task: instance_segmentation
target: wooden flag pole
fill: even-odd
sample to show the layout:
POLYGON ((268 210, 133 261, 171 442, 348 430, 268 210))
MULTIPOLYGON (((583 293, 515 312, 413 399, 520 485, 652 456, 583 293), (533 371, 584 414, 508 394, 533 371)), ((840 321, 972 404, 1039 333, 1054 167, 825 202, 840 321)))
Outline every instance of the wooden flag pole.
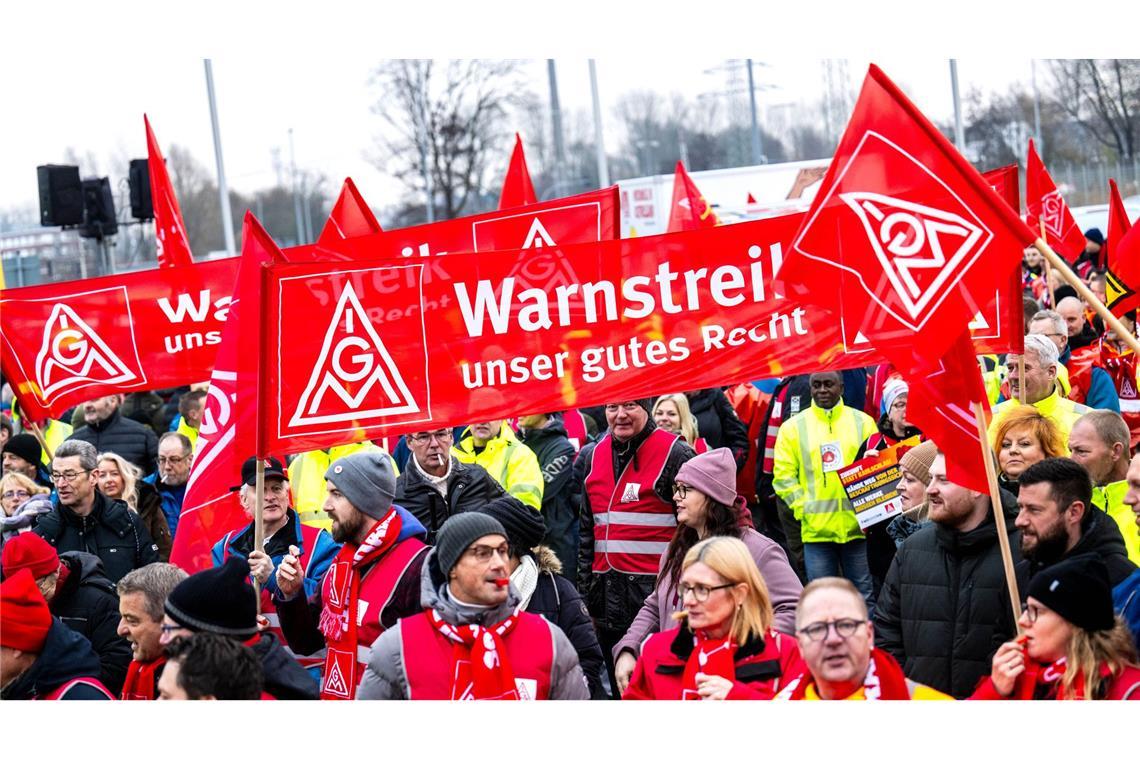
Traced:
POLYGON ((1044 240, 1040 238, 1033 244, 1059 272, 1064 279, 1076 289, 1081 298, 1091 305, 1107 326, 1113 330, 1136 354, 1140 356, 1140 342, 1132 332, 1127 330, 1121 323, 1055 252, 1048 245, 1044 240))
MULTIPOLYGON (((265 461, 259 458, 256 462, 254 530, 254 549, 264 552, 264 525, 263 521, 265 461)), ((253 583, 257 598, 257 615, 261 615, 261 606, 260 585, 255 577, 253 583)))
POLYGON ((1025 384, 1024 380, 1025 376, 1025 364, 1024 351, 1018 357, 1017 362, 1019 375, 1018 400, 1021 405, 1025 405, 1025 384))
POLYGON ((995 521, 1013 617, 1016 626, 1021 614, 1021 603, 1013 563, 1011 550, 996 472, 992 453, 988 444, 989 438, 981 404, 973 403, 979 437, 995 521))
MULTIPOLYGON (((29 429, 40 445, 44 454, 50 459, 53 454, 49 450, 44 433, 37 422, 25 421, 24 426, 29 429)), ((39 466, 41 462, 37 462, 36 465, 39 466)))

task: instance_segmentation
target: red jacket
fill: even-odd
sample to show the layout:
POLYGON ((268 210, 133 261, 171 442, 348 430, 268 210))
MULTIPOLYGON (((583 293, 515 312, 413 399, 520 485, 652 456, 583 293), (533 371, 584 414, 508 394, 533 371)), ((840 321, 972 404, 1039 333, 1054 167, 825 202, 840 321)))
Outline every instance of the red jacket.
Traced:
MULTIPOLYGON (((1049 668, 1031 662, 1029 667, 1019 676, 1009 697, 1003 697, 996 689, 990 677, 986 677, 969 699, 974 700, 999 700, 1003 699, 1024 700, 1048 700, 1057 699, 1061 680, 1059 675, 1053 678, 1049 676, 1049 668)), ((1116 677, 1108 679, 1102 700, 1119 700, 1140 701, 1140 667, 1133 665, 1127 665, 1116 677)), ((1102 666, 1103 675, 1108 675, 1107 666, 1102 666)))
MULTIPOLYGON (((755 700, 768 700, 802 673, 803 665, 797 643, 792 637, 770 629, 761 640, 752 639, 738 649, 734 657, 736 670, 733 688, 728 694, 728 699, 755 700)), ((692 633, 686 624, 679 628, 652 635, 643 646, 628 688, 621 697, 626 700, 680 700, 682 696, 682 675, 694 645, 692 633)))

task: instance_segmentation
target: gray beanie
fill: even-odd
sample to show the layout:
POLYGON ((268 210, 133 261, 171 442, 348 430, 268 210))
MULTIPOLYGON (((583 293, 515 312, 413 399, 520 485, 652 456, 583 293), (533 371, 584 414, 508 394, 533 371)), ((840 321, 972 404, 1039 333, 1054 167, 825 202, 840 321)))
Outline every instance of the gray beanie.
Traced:
POLYGON ((389 455, 379 450, 367 450, 352 454, 334 461, 325 473, 325 479, 335 485, 356 509, 378 520, 383 518, 391 506, 395 495, 396 481, 393 462, 389 455))
POLYGON ((479 512, 464 512, 447 519, 437 535, 435 552, 437 561, 442 571, 446 576, 459 560, 466 549, 479 539, 488 535, 508 535, 501 523, 489 515, 479 512))

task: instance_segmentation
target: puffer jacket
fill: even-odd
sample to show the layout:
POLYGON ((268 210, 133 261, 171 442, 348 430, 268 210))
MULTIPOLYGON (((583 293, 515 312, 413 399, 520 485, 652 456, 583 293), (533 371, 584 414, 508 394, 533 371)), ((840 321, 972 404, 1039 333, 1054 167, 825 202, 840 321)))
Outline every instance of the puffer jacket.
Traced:
MULTIPOLYGON (((1081 554, 1093 554, 1099 556, 1104 562, 1108 571, 1110 584, 1114 587, 1123 582, 1136 571, 1137 566, 1129 560, 1124 540, 1116 523, 1100 509, 1090 508, 1088 523, 1082 527, 1082 536, 1077 542, 1059 561, 1081 554)), ((1018 567, 1018 574, 1030 579, 1039 572, 1054 563, 1044 563, 1039 560, 1024 558, 1018 567)), ((1024 600, 1027 589, 1027 584, 1019 587, 1024 600)))
POLYGON ((101 422, 87 424, 75 430, 68 440, 74 439, 89 442, 101 453, 106 452, 116 453, 139 468, 148 475, 156 471, 158 442, 155 432, 148 427, 122 415, 117 408, 109 417, 101 422))
POLYGON ((56 548, 57 552, 81 551, 95 554, 102 561, 105 574, 112 583, 116 583, 130 571, 147 564, 158 561, 158 548, 137 513, 130 511, 125 502, 110 499, 96 489, 94 493, 94 507, 87 517, 76 516, 70 509, 57 504, 52 512, 42 515, 33 531, 56 548))
POLYGON ((120 621, 117 590, 103 572, 101 559, 84 552, 65 552, 59 559, 69 569, 64 584, 58 586, 49 606, 52 613, 73 630, 89 640, 101 664, 99 679, 112 693, 120 693, 132 656, 130 643, 117 632, 120 621))
MULTIPOLYGON (((893 655, 909 678, 960 699, 971 695, 982 678, 990 673, 992 656, 1000 645, 1014 637, 1017 628, 1012 615, 995 523, 991 512, 977 528, 964 533, 930 522, 900 545, 874 608, 875 645, 893 655)), ((1017 511, 1016 501, 1003 491, 1002 503, 1014 563, 1020 560, 1019 531, 1013 526, 1017 511)))
MULTIPOLYGON (((627 630, 645 599, 654 589, 656 576, 625 574, 612 570, 602 573, 593 573, 594 541, 594 514, 586 492, 585 481, 591 469, 596 442, 582 448, 574 464, 573 496, 578 506, 580 537, 578 561, 578 587, 598 628, 612 632, 619 636, 627 630)), ((679 436, 670 449, 666 463, 660 476, 653 486, 655 494, 667 503, 672 504, 674 479, 681 465, 696 454, 679 436)), ((613 446, 612 464, 615 482, 619 479, 626 465, 632 460, 641 444, 657 428, 650 419, 644 429, 630 440, 628 448, 613 446)))
POLYGON ((711 388, 691 394, 687 394, 691 412, 697 420, 699 436, 707 442, 709 449, 725 447, 731 449, 738 472, 743 468, 749 453, 748 429, 740 419, 725 393, 719 388, 711 388))
POLYGON ((264 630, 246 643, 258 657, 262 665, 264 680, 263 690, 278 700, 315 700, 319 698, 319 684, 280 643, 272 633, 264 630))
POLYGON ((536 429, 519 428, 518 438, 533 451, 538 460, 544 482, 541 516, 545 525, 545 533, 542 543, 554 551, 564 574, 575 579, 579 537, 578 516, 571 498, 571 482, 576 451, 570 442, 563 421, 555 416, 545 427, 536 429))
POLYGON ((394 502, 408 510, 428 530, 424 542, 433 545, 438 531, 448 518, 458 513, 477 510, 491 502, 507 505, 514 509, 526 509, 530 508, 512 496, 480 466, 464 464, 452 456, 447 481, 447 494, 446 498, 426 479, 423 472, 413 458, 409 459, 407 468, 397 477, 394 502))
MULTIPOLYGON (((69 682, 79 678, 98 680, 100 669, 100 662, 89 641, 59 620, 53 619, 43 648, 30 668, 4 688, 0 695, 1 700, 34 700, 48 697, 69 682)), ((113 699, 108 692, 86 683, 80 683, 55 698, 65 700, 104 700, 113 699)))

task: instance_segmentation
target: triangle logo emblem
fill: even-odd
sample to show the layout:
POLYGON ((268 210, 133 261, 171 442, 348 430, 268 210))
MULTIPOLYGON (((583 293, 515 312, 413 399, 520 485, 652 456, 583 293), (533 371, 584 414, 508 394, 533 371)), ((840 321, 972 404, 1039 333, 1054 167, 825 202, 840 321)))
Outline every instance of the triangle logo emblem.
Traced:
POLYGON ((139 377, 70 306, 60 303, 55 305, 44 327, 43 341, 36 359, 36 372, 44 401, 50 403, 57 394, 75 386, 104 384, 117 385, 135 380, 139 377))
POLYGON ((540 248, 544 246, 556 246, 549 233, 542 224, 539 218, 536 216, 533 221, 522 247, 523 249, 534 248, 540 248))
POLYGON ((347 683, 342 672, 339 657, 333 657, 325 677, 324 690, 330 694, 345 699, 349 699, 350 697, 347 683))
POLYGON ((381 417, 419 411, 421 407, 412 396, 391 355, 372 324, 351 283, 346 283, 326 332, 317 361, 290 421, 291 426, 381 417))
POLYGON ((1059 190, 1055 190, 1042 197, 1042 204, 1041 219, 1048 231, 1059 238, 1064 236, 1064 217, 1065 203, 1059 190))

